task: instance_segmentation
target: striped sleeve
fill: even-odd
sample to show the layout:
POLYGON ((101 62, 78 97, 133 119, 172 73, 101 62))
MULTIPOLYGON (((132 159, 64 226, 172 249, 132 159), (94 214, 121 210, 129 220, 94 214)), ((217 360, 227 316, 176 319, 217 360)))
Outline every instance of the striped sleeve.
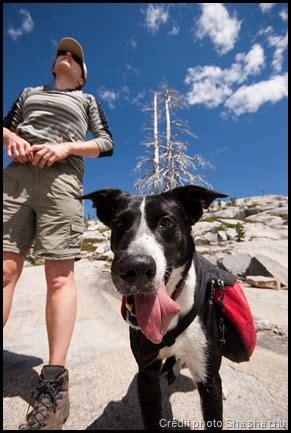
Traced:
POLYGON ((90 99, 88 111, 89 121, 89 131, 92 132, 95 141, 98 145, 100 149, 100 156, 98 157, 111 156, 113 153, 113 142, 112 135, 109 129, 108 123, 103 110, 99 102, 92 96, 90 99))
POLYGON ((12 106, 10 110, 3 120, 3 127, 5 127, 13 132, 15 132, 17 128, 17 127, 23 120, 23 105, 29 91, 29 88, 25 88, 20 94, 17 99, 12 106))

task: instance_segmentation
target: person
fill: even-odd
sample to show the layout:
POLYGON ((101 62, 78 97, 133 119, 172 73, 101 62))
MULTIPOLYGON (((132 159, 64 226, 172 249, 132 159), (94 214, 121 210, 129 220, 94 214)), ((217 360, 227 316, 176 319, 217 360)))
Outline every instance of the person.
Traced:
POLYGON ((33 245, 34 256, 44 259, 44 265, 47 288, 46 313, 46 322, 49 350, 49 363, 43 366, 39 379, 39 383, 33 390, 31 405, 32 409, 20 429, 33 430, 37 429, 54 430, 61 429, 69 414, 68 373, 65 365, 76 316, 76 288, 74 278, 74 262, 82 257, 80 253, 84 221, 83 214, 83 201, 77 198, 83 193, 84 157, 93 158, 111 156, 113 152, 113 139, 105 116, 100 104, 93 95, 84 93, 82 89, 87 79, 87 69, 84 59, 84 52, 79 42, 72 38, 66 37, 59 42, 52 69, 54 84, 24 89, 3 121, 3 139, 7 154, 11 161, 4 171, 4 222, 3 226, 4 238, 4 293, 3 324, 7 322, 12 303, 15 286, 21 274, 25 258, 33 245), (85 142, 88 132, 92 132, 93 138, 85 142))

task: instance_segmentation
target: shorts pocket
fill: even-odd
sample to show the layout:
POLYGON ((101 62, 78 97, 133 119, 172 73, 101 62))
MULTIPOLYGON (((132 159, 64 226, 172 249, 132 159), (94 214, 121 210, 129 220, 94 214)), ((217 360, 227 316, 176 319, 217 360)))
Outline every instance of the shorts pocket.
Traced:
POLYGON ((68 246, 81 246, 83 234, 84 232, 84 222, 76 219, 72 219, 70 225, 70 232, 69 237, 67 241, 68 246))
POLYGON ((19 190, 19 181, 15 178, 5 173, 3 175, 3 192, 9 195, 16 196, 19 190))

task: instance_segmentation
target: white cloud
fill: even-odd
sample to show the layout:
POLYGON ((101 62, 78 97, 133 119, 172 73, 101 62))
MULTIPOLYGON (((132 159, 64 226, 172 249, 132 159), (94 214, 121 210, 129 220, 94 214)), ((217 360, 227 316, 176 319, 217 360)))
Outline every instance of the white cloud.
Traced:
POLYGON ((210 108, 214 108, 223 103, 233 92, 232 88, 236 83, 240 84, 246 80, 251 75, 256 75, 261 71, 265 64, 264 52, 262 47, 258 44, 254 44, 248 53, 240 53, 236 55, 234 63, 228 68, 222 69, 216 66, 198 66, 193 68, 189 68, 185 79, 185 83, 191 85, 191 90, 186 95, 189 105, 203 104, 210 108))
POLYGON ((275 47, 275 51, 273 57, 272 65, 275 72, 281 72, 284 59, 283 53, 288 47, 288 31, 285 36, 269 36, 268 38, 268 42, 271 47, 275 47))
POLYGON ((141 101, 145 98, 146 94, 146 92, 145 91, 142 91, 138 92, 136 96, 130 101, 131 104, 136 105, 139 107, 143 106, 142 105, 141 101))
POLYGON ((107 103, 110 109, 115 109, 117 101, 125 101, 130 104, 140 106, 142 105, 141 101, 146 96, 146 92, 142 91, 138 92, 135 96, 131 95, 131 92, 128 86, 124 85, 121 89, 117 90, 111 89, 107 89, 102 85, 97 91, 98 95, 101 99, 107 103))
POLYGON ((131 38, 128 44, 134 49, 136 49, 137 45, 137 42, 133 39, 135 38, 131 38))
POLYGON ((265 13, 269 12, 276 3, 260 3, 259 5, 260 7, 262 12, 265 13))
POLYGON ((192 86, 192 91, 188 93, 187 98, 189 104, 192 105, 199 104, 203 104, 210 108, 214 108, 224 102, 227 96, 231 95, 232 91, 230 86, 224 83, 220 84, 218 87, 215 82, 211 80, 207 79, 199 82, 194 82, 192 86))
POLYGON ((103 87, 101 87, 101 88, 97 90, 99 97, 108 103, 109 107, 112 109, 116 108, 115 107, 114 103, 116 102, 119 96, 117 92, 116 91, 107 89, 103 87))
POLYGON ((282 19, 285 23, 286 22, 288 21, 288 11, 287 9, 283 9, 279 12, 279 15, 282 19))
POLYGON ((146 17, 145 18, 145 25, 148 31, 152 32, 154 35, 159 29, 160 25, 164 24, 168 21, 169 17, 168 7, 164 5, 153 4, 149 4, 145 12, 146 17))
POLYGON ((137 75, 141 74, 140 73, 140 70, 136 68, 129 64, 125 64, 127 65, 125 67, 127 71, 132 72, 137 75))
POLYGON ((260 107, 262 105, 268 102, 273 103, 273 104, 288 96, 288 74, 272 76, 269 80, 263 81, 247 86, 241 86, 225 103, 225 107, 234 112, 238 116, 247 112, 252 113, 256 112, 260 107))
POLYGON ((174 36, 178 35, 180 28, 181 27, 176 27, 174 24, 173 27, 168 33, 168 35, 173 36, 174 36))
POLYGON ((246 56, 245 55, 244 62, 244 70, 246 75, 254 74, 258 74, 261 70, 261 69, 264 64, 264 51, 260 44, 254 44, 252 48, 246 56))
POLYGON ((33 31, 34 23, 28 11, 24 9, 20 9, 18 12, 22 15, 23 15, 23 20, 20 26, 21 27, 15 28, 11 26, 9 27, 7 32, 13 40, 18 40, 16 39, 26 33, 31 33, 29 32, 33 31))
POLYGON ((198 20, 198 27, 196 35, 199 39, 202 39, 208 35, 214 44, 216 51, 220 54, 224 54, 233 48, 237 40, 241 25, 241 23, 235 16, 231 17, 226 8, 222 3, 201 3, 200 5, 202 9, 202 14, 198 20))
POLYGON ((268 27, 262 29, 258 32, 257 33, 258 36, 265 35, 266 35, 273 32, 273 28, 272 26, 268 26, 268 27))

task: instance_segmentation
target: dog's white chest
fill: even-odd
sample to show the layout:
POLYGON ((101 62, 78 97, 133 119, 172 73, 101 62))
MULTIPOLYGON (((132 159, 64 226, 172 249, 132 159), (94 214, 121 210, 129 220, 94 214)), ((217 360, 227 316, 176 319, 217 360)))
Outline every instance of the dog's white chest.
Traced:
POLYGON ((206 337, 198 318, 196 318, 190 325, 176 340, 173 346, 164 348, 159 353, 159 359, 163 359, 172 356, 176 356, 177 359, 181 359, 188 367, 195 383, 206 381, 207 371, 207 342, 206 337))
MULTIPOLYGON (((205 381, 207 374, 207 340, 202 326, 198 317, 197 316, 181 335, 177 337, 176 341, 173 346, 164 348, 159 352, 159 358, 162 359, 172 356, 176 356, 177 359, 181 359, 188 367, 195 382, 205 381)), ((194 290, 196 283, 196 277, 193 264, 191 265, 183 291, 176 301, 181 307, 181 314, 184 315, 192 308, 194 297, 194 290)), ((171 321, 168 331, 172 329, 178 324, 178 316, 171 321)))

